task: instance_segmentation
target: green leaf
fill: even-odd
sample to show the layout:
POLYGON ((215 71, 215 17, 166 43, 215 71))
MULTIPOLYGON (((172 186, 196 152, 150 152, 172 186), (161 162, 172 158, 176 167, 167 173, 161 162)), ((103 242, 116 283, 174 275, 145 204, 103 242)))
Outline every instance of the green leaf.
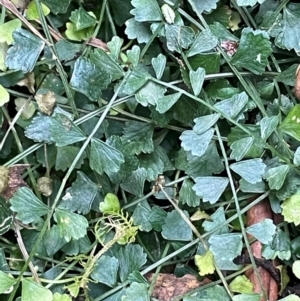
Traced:
POLYGON ((139 230, 140 229, 142 231, 148 232, 152 230, 152 225, 149 218, 151 212, 151 208, 147 201, 148 200, 144 200, 140 202, 139 202, 136 207, 133 213, 132 217, 134 221, 134 225, 140 226, 139 230))
POLYGON ((229 285, 229 287, 232 292, 241 293, 251 294, 253 292, 253 288, 254 288, 252 283, 247 277, 243 275, 240 275, 233 279, 233 280, 229 285))
MULTIPOLYGON (((55 169, 58 170, 66 171, 72 164, 77 155, 80 150, 80 148, 79 147, 71 146, 67 146, 63 147, 57 147, 56 150, 57 151, 55 165, 55 169)), ((75 168, 79 169, 84 162, 84 160, 86 157, 86 153, 84 152, 77 162, 75 166, 75 168)))
POLYGON ((282 299, 277 300, 279 301, 300 301, 300 297, 296 295, 292 294, 282 299))
POLYGON ((154 125, 135 121, 129 121, 125 123, 124 134, 122 137, 123 144, 125 148, 131 155, 135 154, 137 155, 141 153, 150 153, 154 151, 153 137, 152 139, 154 127, 154 125))
POLYGON ((200 94, 205 77, 205 69, 199 67, 196 71, 190 70, 189 75, 190 80, 193 91, 195 96, 197 96, 200 94))
POLYGON ((261 135, 262 139, 267 140, 271 134, 275 131, 276 128, 279 123, 279 117, 277 116, 273 116, 269 117, 265 117, 260 121, 261 135))
POLYGON ((233 263, 232 260, 241 254, 242 249, 243 245, 242 239, 242 235, 238 233, 228 233, 230 234, 213 235, 209 238, 208 242, 210 243, 210 249, 214 256, 216 264, 220 270, 238 270, 240 267, 233 263))
POLYGON ((218 0, 188 0, 188 1, 192 7, 195 12, 199 14, 202 14, 204 11, 208 13, 212 10, 217 8, 217 4, 218 0))
POLYGON ((65 239, 62 237, 60 237, 58 225, 54 225, 49 229, 51 230, 47 230, 47 231, 43 237, 42 243, 45 248, 47 255, 51 257, 59 251, 66 243, 65 239))
POLYGON ((97 195, 98 190, 98 186, 94 183, 82 172, 78 170, 77 177, 76 181, 72 183, 72 187, 68 188, 60 204, 60 207, 66 209, 70 211, 76 211, 85 215, 90 211, 92 203, 97 195))
POLYGON ((191 207, 196 207, 200 205, 200 199, 192 188, 193 188, 194 183, 188 179, 185 179, 183 183, 182 184, 179 194, 179 200, 182 204, 186 204, 191 207))
POLYGON ((70 82, 71 87, 75 90, 82 93, 87 96, 90 100, 95 101, 99 100, 102 93, 101 90, 104 90, 112 80, 110 75, 96 64, 84 58, 80 58, 76 60, 73 73, 70 82))
POLYGON ((282 209, 282 215, 284 216, 284 220, 287 222, 291 223, 293 222, 297 227, 300 223, 300 194, 295 194, 285 200, 281 205, 282 209))
POLYGON ((199 67, 201 67, 206 70, 206 74, 214 73, 218 73, 220 70, 220 63, 221 65, 220 58, 220 54, 216 52, 214 53, 208 53, 198 54, 194 56, 189 58, 188 60, 192 68, 192 69, 196 69, 199 67))
POLYGON ((90 53, 90 57, 91 63, 93 63, 98 66, 101 70, 105 70, 105 74, 106 72, 111 78, 112 82, 123 77, 125 73, 124 72, 122 68, 115 62, 111 56, 101 49, 96 49, 90 53))
POLYGON ((122 181, 121 186, 124 190, 131 193, 136 196, 140 196, 141 197, 143 195, 144 185, 147 175, 147 171, 143 168, 139 168, 137 169, 131 173, 131 175, 127 177, 122 181))
POLYGON ((36 300, 51 301, 53 300, 53 296, 51 291, 40 284, 36 283, 34 280, 30 279, 23 278, 22 281, 22 291, 21 293, 22 297, 22 301, 34 301, 36 300))
POLYGON ((161 11, 159 5, 158 5, 156 0, 132 0, 131 3, 135 8, 130 11, 131 14, 135 16, 135 20, 139 22, 146 22, 161 21, 162 19, 161 11))
POLYGON ((279 190, 282 186, 288 173, 290 169, 291 168, 287 165, 281 165, 276 167, 275 167, 268 169, 269 170, 265 173, 264 177, 268 182, 270 189, 272 189, 279 190))
POLYGON ((295 260, 292 266, 292 270, 295 276, 299 279, 300 279, 300 260, 296 260, 296 262, 295 260))
POLYGON ((274 235, 276 230, 276 227, 271 219, 266 218, 260 222, 252 225, 246 228, 246 232, 254 237, 264 244, 267 244, 272 241, 274 235))
POLYGON ((293 49, 297 52, 299 52, 300 50, 300 40, 299 36, 295 33, 299 28, 299 22, 298 24, 299 16, 299 12, 295 11, 295 12, 285 8, 283 11, 283 18, 280 22, 278 27, 278 31, 276 35, 275 42, 275 43, 278 47, 290 50, 293 49))
POLYGON ((71 15, 69 19, 73 22, 77 31, 80 30, 87 28, 91 26, 94 26, 96 23, 97 22, 95 18, 90 15, 92 14, 90 14, 81 7, 80 8, 75 10, 71 12, 71 15))
POLYGON ((204 30, 197 34, 197 35, 193 43, 188 51, 187 50, 186 56, 189 57, 193 56, 197 54, 209 51, 216 47, 218 43, 218 40, 216 36, 214 36, 210 30, 204 30))
POLYGON ((231 301, 231 298, 226 291, 224 287, 218 285, 214 285, 214 286, 204 289, 198 292, 193 294, 193 297, 186 297, 182 300, 185 301, 231 301), (188 299, 190 298, 195 298, 193 299, 188 299))
POLYGON ((41 216, 47 214, 50 209, 36 197, 30 189, 26 187, 20 187, 10 200, 11 205, 10 209, 15 212, 17 212, 16 218, 20 220, 23 224, 28 224, 39 220, 41 216))
POLYGON ((147 285, 142 283, 133 282, 126 290, 126 296, 124 296, 122 297, 122 301, 133 301, 131 300, 140 301, 150 301, 150 298, 148 292, 147 285))
POLYGON ((229 99, 224 100, 219 102, 214 105, 215 108, 221 111, 224 115, 224 117, 238 118, 241 116, 239 116, 242 112, 249 100, 248 96, 245 92, 241 92, 243 93, 236 94, 229 99))
POLYGON ((233 58, 231 62, 234 66, 243 68, 248 70, 256 74, 261 74, 265 69, 268 63, 267 57, 272 53, 271 45, 268 34, 264 31, 258 30, 254 30, 248 27, 243 29, 238 49, 233 58))
POLYGON ((297 166, 300 166, 300 147, 298 147, 295 152, 293 160, 293 164, 297 166))
POLYGON ((131 50, 129 50, 125 53, 127 53, 128 61, 132 63, 133 67, 136 67, 138 65, 140 58, 140 47, 136 45, 134 45, 131 50))
POLYGON ((213 274, 215 270, 214 262, 214 258, 213 254, 209 249, 204 255, 200 255, 196 254, 195 257, 195 263, 198 268, 200 276, 204 276, 208 274, 213 274))
POLYGON ((157 99, 156 104, 156 110, 161 114, 162 114, 169 110, 177 101, 180 98, 181 94, 180 92, 172 94, 163 97, 159 99, 157 99))
POLYGON ((152 181, 156 180, 159 175, 163 173, 164 169, 164 165, 158 154, 157 148, 155 148, 153 153, 149 154, 141 154, 139 157, 140 165, 139 163, 139 168, 144 168, 146 172, 146 180, 151 181, 152 181))
MULTIPOLYGON (((179 213, 175 210, 171 211, 173 212, 168 212, 167 216, 165 219, 165 223, 162 227, 162 235, 166 240, 187 241, 191 241, 192 239, 192 231, 188 224, 182 218, 179 213)), ((188 212, 184 211, 183 212, 189 219, 189 216, 188 212)))
POLYGON ((71 297, 68 295, 64 294, 62 295, 56 292, 55 292, 53 296, 53 300, 51 301, 72 301, 71 297))
POLYGON ((237 4, 240 6, 251 6, 251 7, 258 3, 262 4, 262 3, 266 1, 267 0, 237 0, 237 4))
POLYGON ((195 190, 197 195, 201 197, 202 197, 204 202, 209 202, 212 204, 216 203, 226 188, 229 182, 228 178, 218 177, 197 177, 195 180, 195 185, 193 186, 193 190, 195 190))
POLYGON ((112 212, 117 213, 121 212, 120 211, 120 204, 119 200, 117 196, 111 193, 108 193, 105 197, 103 202, 101 202, 99 208, 102 213, 104 213, 111 214, 112 212))
POLYGON ((50 134, 51 140, 55 142, 57 147, 61 147, 76 143, 77 142, 82 141, 86 139, 86 135, 66 116, 62 114, 56 114, 51 121, 50 126, 50 134))
POLYGON ((16 29, 21 28, 22 24, 21 20, 17 18, 10 21, 4 23, 0 25, 0 43, 5 42, 9 45, 11 45, 12 44, 14 40, 13 37, 13 33, 16 29))
POLYGON ((66 13, 69 6, 71 2, 71 0, 63 0, 65 1, 57 0, 43 0, 43 2, 46 6, 50 8, 51 12, 54 14, 62 14, 66 13))
POLYGON ((210 129, 205 132, 199 135, 194 131, 188 130, 189 131, 184 131, 179 138, 182 142, 181 144, 182 148, 186 151, 191 151, 192 155, 198 156, 200 157, 205 153, 212 138, 213 137, 214 129, 210 129))
POLYGON ((218 120, 220 116, 219 114, 210 114, 212 115, 207 115, 194 119, 195 124, 193 127, 193 131, 195 131, 198 135, 203 133, 205 132, 215 124, 218 120))
POLYGON ((84 216, 70 212, 67 210, 57 207, 54 214, 54 219, 57 223, 59 230, 60 236, 64 238, 68 243, 72 238, 76 240, 85 236, 87 232, 88 224, 88 222, 84 216))
POLYGON ((253 294, 245 294, 237 295, 233 296, 232 300, 235 301, 260 301, 261 299, 261 294, 255 294, 251 293, 253 294))
POLYGON ((119 260, 119 270, 120 280, 123 282, 127 280, 129 275, 130 274, 134 271, 138 271, 147 261, 147 255, 143 252, 143 248, 139 245, 133 244, 128 244, 124 247, 121 247, 119 251, 118 252, 118 256, 116 256, 119 260))
MULTIPOLYGON (((37 7, 34 1, 31 1, 28 6, 27 8, 26 15, 26 19, 29 20, 35 20, 39 19, 39 15, 37 7)), ((50 10, 47 6, 42 3, 41 2, 41 6, 44 16, 45 16, 49 15, 50 11, 50 10)))
POLYGON ((117 275, 119 267, 119 261, 117 258, 104 255, 102 255, 96 262, 95 266, 92 271, 91 276, 93 279, 106 285, 112 287, 114 287, 117 281, 117 275))
POLYGON ((80 30, 77 31, 74 24, 70 22, 67 22, 65 26, 66 26, 65 34, 68 39, 79 42, 83 40, 87 40, 91 38, 93 34, 94 30, 94 27, 90 27, 80 30))
POLYGON ((156 104, 157 100, 163 98, 166 91, 166 88, 151 81, 149 81, 135 94, 135 98, 137 102, 141 104, 142 106, 147 107, 149 104, 154 105, 156 104))
POLYGON ((0 84, 0 107, 4 105, 4 104, 9 102, 10 95, 9 94, 5 88, 0 84))
POLYGON ((283 132, 289 135, 299 141, 300 141, 300 104, 296 104, 288 114, 279 127, 282 131, 283 132))
POLYGON ((266 185, 264 181, 258 182, 254 184, 252 184, 248 182, 242 178, 239 182, 240 184, 240 188, 242 192, 260 193, 263 193, 267 191, 266 185))
POLYGON ((16 281, 13 277, 8 275, 2 271, 0 269, 0 281, 1 285, 0 290, 0 294, 2 294, 9 290, 16 282, 16 281))
POLYGON ((161 79, 162 76, 165 69, 166 63, 166 57, 162 54, 160 53, 156 58, 152 58, 151 62, 156 75, 157 79, 161 79))
POLYGON ((151 209, 151 211, 149 215, 149 220, 154 230, 159 232, 162 231, 162 226, 164 225, 167 214, 161 207, 154 205, 151 209))
POLYGON ((232 143, 232 144, 230 147, 232 151, 230 155, 230 158, 234 159, 237 161, 239 161, 244 158, 253 144, 254 140, 253 137, 245 137, 247 138, 243 138, 232 143))
POLYGON ((24 131, 25 136, 37 142, 41 142, 50 143, 53 141, 51 141, 50 126, 52 122, 52 118, 43 114, 39 113, 38 113, 37 117, 34 117, 31 122, 26 128, 25 133, 24 131))
POLYGON ((108 173, 113 172, 117 172, 120 170, 121 164, 125 162, 124 156, 121 152, 100 140, 93 137, 91 142, 90 163, 90 167, 101 175, 104 172, 108 173))
POLYGON ((149 23, 141 23, 137 21, 133 18, 130 19, 125 22, 126 27, 125 32, 125 33, 128 37, 128 39, 137 39, 138 43, 147 43, 150 39, 152 35, 152 33, 148 24, 149 23))
POLYGON ((261 181, 263 176, 265 172, 266 165, 262 162, 262 159, 251 159, 249 160, 245 160, 240 162, 234 163, 230 165, 230 168, 244 179, 250 183, 254 184, 261 181))
POLYGON ((44 47, 45 43, 34 35, 25 30, 21 28, 17 28, 13 33, 13 37, 14 41, 13 45, 8 49, 6 58, 5 63, 8 68, 16 70, 20 70, 27 73, 32 71, 38 59, 38 58, 44 47))
MULTIPOLYGON (((10 227, 12 223, 13 219, 13 215, 9 208, 9 204, 0 196, 0 235, 2 235, 10 230, 10 227)), ((1 261, 0 259, 0 263, 1 265, 1 261)), ((0 282, 1 284, 1 280, 0 282)))
POLYGON ((117 36, 113 36, 110 42, 107 43, 107 45, 110 50, 110 56, 113 60, 117 60, 120 54, 121 48, 124 40, 117 36))
POLYGON ((191 27, 178 25, 174 24, 165 24, 166 36, 167 42, 167 46, 170 51, 174 51, 181 52, 181 48, 186 49, 192 44, 195 35, 194 31, 191 27))
POLYGON ((298 65, 299 64, 294 64, 282 72, 279 73, 277 77, 274 78, 279 82, 282 82, 288 85, 293 86, 294 86, 296 81, 296 77, 295 76, 298 65))

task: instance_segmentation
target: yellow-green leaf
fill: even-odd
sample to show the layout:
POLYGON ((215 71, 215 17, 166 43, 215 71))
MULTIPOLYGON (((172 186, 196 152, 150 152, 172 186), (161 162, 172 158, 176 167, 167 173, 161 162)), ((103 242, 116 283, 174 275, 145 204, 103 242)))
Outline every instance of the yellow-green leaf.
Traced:
MULTIPOLYGON (((39 19, 39 15, 37 7, 34 1, 31 1, 28 6, 26 14, 26 18, 29 20, 34 20, 39 19)), ((41 4, 44 16, 46 16, 50 13, 50 9, 45 5, 42 2, 41 4)))
POLYGON ((230 284, 229 286, 231 291, 239 293, 252 293, 253 291, 253 285, 249 279, 245 276, 244 275, 240 275, 235 278, 234 279, 230 284))
POLYGON ((282 215, 284 216, 284 220, 287 222, 293 222, 296 226, 300 224, 300 194, 295 194, 285 200, 281 206, 283 210, 282 211, 282 215))
POLYGON ((214 262, 214 256, 212 252, 211 251, 207 251, 204 255, 195 255, 195 263, 199 270, 200 277, 208 274, 213 274, 215 269, 214 262))
POLYGON ((4 105, 5 103, 9 102, 9 94, 5 88, 1 85, 0 86, 0 107, 4 105))

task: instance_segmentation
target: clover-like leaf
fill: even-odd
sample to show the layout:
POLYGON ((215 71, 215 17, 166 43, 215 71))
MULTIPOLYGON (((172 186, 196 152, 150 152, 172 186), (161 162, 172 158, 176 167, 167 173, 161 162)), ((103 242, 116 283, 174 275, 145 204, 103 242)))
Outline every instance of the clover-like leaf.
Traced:
POLYGON ((113 212, 118 213, 119 213, 120 209, 120 204, 119 200, 117 196, 111 193, 108 193, 105 197, 103 202, 101 202, 99 208, 101 212, 109 214, 113 212))
POLYGON ((193 128, 193 129, 198 135, 203 133, 205 132, 217 122, 220 116, 218 115, 220 114, 210 114, 212 115, 207 115, 200 117, 194 119, 195 124, 193 128))
MULTIPOLYGON (((187 224, 185 220, 183 220, 179 213, 175 210, 172 210, 174 211, 168 213, 166 218, 165 219, 165 223, 162 227, 162 235, 165 239, 169 240, 186 241, 191 241, 192 239, 192 231, 188 224, 187 224)), ((188 213, 185 211, 183 211, 186 216, 189 217, 188 213)))
POLYGON ((194 184, 193 182, 186 178, 182 184, 179 194, 179 201, 183 204, 188 204, 188 206, 194 207, 199 206, 200 202, 200 198, 197 196, 196 192, 192 189, 194 184))
POLYGON ((72 187, 68 188, 60 204, 60 207, 67 209, 71 211, 76 211, 79 213, 86 214, 90 211, 92 203, 98 191, 98 186, 93 182, 82 172, 78 170, 77 177, 76 181, 72 183, 72 187))
POLYGON ((212 204, 216 203, 226 188, 229 182, 228 178, 218 177, 199 177, 195 178, 195 184, 193 188, 198 196, 202 197, 204 202, 209 202, 212 204))
POLYGON ((117 275, 119 267, 119 261, 117 258, 104 255, 103 254, 96 262, 95 266, 92 271, 91 276, 93 279, 106 285, 112 287, 114 287, 117 281, 117 275))
POLYGON ((76 240, 85 236, 87 232, 88 224, 88 222, 84 216, 77 214, 73 213, 69 211, 58 207, 55 211, 54 215, 54 219, 57 223, 59 230, 60 236, 64 238, 68 243, 72 238, 76 240))
POLYGON ((151 208, 147 201, 148 200, 144 200, 140 202, 139 202, 136 207, 133 213, 132 217, 134 221, 134 224, 140 227, 139 229, 142 231, 148 232, 152 230, 152 225, 149 219, 150 214, 151 212, 151 208))
POLYGON ((165 69, 166 63, 166 57, 162 54, 160 53, 156 58, 152 58, 151 62, 155 72, 157 79, 160 79, 162 76, 165 69))
POLYGON ((133 282, 126 290, 126 296, 124 297, 122 297, 122 301, 133 301, 131 300, 140 301, 150 301, 150 297, 148 293, 147 285, 143 283, 141 283, 133 282))
POLYGON ((211 236, 208 241, 210 244, 210 250, 214 255, 215 261, 218 267, 222 270, 238 270, 240 267, 233 263, 232 260, 241 254, 242 249, 243 245, 242 239, 242 235, 238 233, 227 233, 229 234, 213 235, 211 236))
POLYGON ((256 74, 261 74, 265 69, 268 63, 268 57, 272 52, 268 34, 264 31, 258 30, 254 30, 248 27, 243 30, 238 49, 233 58, 231 63, 237 67, 241 67, 250 71, 256 74))
POLYGON ((86 139, 86 135, 66 116, 62 114, 56 114, 51 121, 50 126, 50 134, 51 140, 55 142, 57 147, 61 147, 81 141, 85 140, 86 139))
POLYGON ((197 96, 200 94, 205 77, 205 69, 199 67, 196 71, 190 70, 189 75, 190 80, 193 91, 195 96, 197 96))
MULTIPOLYGON (((166 88, 151 81, 149 81, 135 94, 135 98, 137 102, 141 104, 142 106, 146 107, 150 104, 155 105, 158 100, 163 98, 166 91, 166 88)), ((166 108, 168 104, 165 104, 166 108)))
POLYGON ((300 104, 296 104, 288 114, 279 127, 283 132, 291 136, 297 140, 300 141, 300 104))
POLYGON ((131 173, 131 175, 122 180, 121 186, 124 190, 133 194, 134 195, 138 196, 142 196, 143 195, 144 185, 147 175, 147 171, 143 168, 139 168, 137 169, 131 173))
POLYGON ((251 6, 251 7, 258 3, 262 4, 262 3, 266 1, 267 0, 237 0, 237 4, 240 6, 251 6))
POLYGON ((162 16, 160 8, 156 0, 132 0, 131 3, 135 8, 130 11, 131 14, 135 16, 135 20, 139 22, 147 22, 160 21, 162 20, 162 16))
POLYGON ((50 9, 53 14, 62 14, 66 13, 69 6, 71 2, 71 0, 63 0, 65 1, 57 0, 43 0, 43 3, 50 9))
POLYGON ((178 93, 176 93, 164 96, 156 101, 156 110, 161 114, 162 114, 169 110, 177 101, 180 98, 181 94, 179 91, 178 93))
POLYGON ((291 196, 284 201, 281 206, 282 208, 282 215, 284 216, 284 220, 287 222, 293 222, 296 226, 300 224, 300 194, 295 194, 291 196))
POLYGON ((232 299, 234 301, 260 301, 261 299, 261 294, 256 294, 252 293, 250 294, 246 294, 234 295, 232 299))
POLYGON ((253 144, 254 140, 253 137, 245 137, 247 138, 243 138, 232 143, 232 144, 230 147, 232 151, 230 155, 230 158, 234 159, 237 161, 239 161, 244 158, 245 154, 246 155, 253 144))
MULTIPOLYGON (((38 9, 34 1, 31 1, 28 6, 27 9, 26 16, 27 20, 35 20, 39 19, 39 14, 38 9)), ((50 10, 47 6, 42 3, 40 4, 44 15, 45 16, 49 15, 50 11, 50 10)))
POLYGON ((280 24, 278 30, 276 30, 277 35, 276 33, 275 43, 278 47, 290 50, 294 49, 297 53, 300 52, 300 46, 299 44, 300 40, 300 36, 294 32, 298 33, 299 25, 298 21, 299 17, 297 12, 296 11, 292 11, 286 8, 283 11, 283 17, 279 24, 280 24))
POLYGON ((140 43, 147 43, 150 39, 152 35, 152 33, 148 24, 149 23, 141 23, 137 21, 133 18, 132 18, 128 20, 127 20, 125 24, 126 26, 125 33, 128 37, 128 39, 138 39, 136 40, 140 43))
POLYGON ((246 293, 251 294, 253 291, 253 285, 251 281, 245 276, 244 275, 240 275, 233 279, 234 280, 230 283, 229 287, 231 291, 238 293, 246 293))
POLYGON ((108 72, 104 71, 101 67, 84 58, 80 58, 76 60, 73 73, 70 82, 71 87, 75 90, 82 93, 88 97, 91 101, 96 101, 100 98, 101 94, 101 90, 105 89, 111 81, 111 77, 108 72))
POLYGON ((15 279, 11 276, 7 274, 1 270, 0 271, 0 281, 1 285, 0 290, 0 294, 2 294, 9 290, 9 289, 18 281, 15 279))
POLYGON ((264 177, 268 182, 270 189, 272 189, 279 190, 282 186, 288 173, 290 169, 290 168, 288 165, 284 164, 279 166, 268 169, 269 170, 265 173, 264 177))
POLYGON ((274 132, 279 122, 279 120, 278 116, 272 116, 270 117, 265 117, 260 121, 261 135, 262 139, 266 140, 267 139, 268 139, 270 135, 274 132))
POLYGON ((249 160, 245 160, 240 162, 234 163, 230 165, 230 168, 244 179, 250 183, 254 184, 261 181, 262 177, 265 172, 266 165, 262 162, 262 159, 251 159, 249 160))
POLYGON ((196 254, 195 257, 195 263, 198 268, 200 276, 204 276, 208 274, 213 274, 215 270, 214 261, 214 257, 213 253, 209 250, 203 255, 200 255, 196 254))
POLYGON ((266 244, 267 244, 272 241, 274 235, 276 230, 276 227, 271 219, 265 219, 260 222, 252 225, 246 228, 246 232, 251 235, 253 236, 261 242, 261 243, 266 244))
POLYGON ((143 248, 139 245, 133 244, 128 244, 125 246, 120 248, 116 257, 118 258, 119 262, 119 273, 121 281, 123 282, 128 279, 128 276, 134 271, 138 271, 147 261, 147 255, 143 252, 143 248))
POLYGON ((70 20, 74 23, 76 31, 84 29, 95 25, 97 21, 96 20, 95 18, 81 7, 80 8, 75 10, 71 12, 70 20))
POLYGON ((16 218, 20 220, 22 223, 27 224, 31 223, 35 221, 38 221, 40 217, 48 213, 49 207, 39 200, 28 187, 20 187, 10 200, 11 205, 10 209, 15 212, 17 212, 16 218))
POLYGON ((51 301, 53 300, 53 296, 51 291, 40 284, 31 279, 22 278, 22 283, 22 293, 21 291, 22 300, 26 301, 39 300, 47 301, 51 301))
POLYGON ((91 142, 90 163, 90 167, 94 170, 101 174, 104 172, 108 173, 113 172, 118 172, 121 166, 125 161, 123 154, 118 150, 98 139, 93 138, 91 142))
POLYGON ((26 73, 32 71, 37 61, 39 56, 43 49, 45 44, 42 40, 25 30, 21 28, 17 28, 13 33, 13 37, 14 41, 13 46, 11 46, 7 52, 5 63, 8 68, 16 70, 20 70, 26 73))
POLYGON ((0 107, 4 105, 4 104, 9 102, 10 96, 6 89, 0 84, 0 107))
POLYGON ((170 51, 175 51, 180 52, 181 48, 186 49, 192 44, 195 35, 194 31, 191 27, 178 25, 176 24, 166 24, 165 27, 166 32, 167 46, 170 51))
POLYGON ((182 142, 181 145, 183 149, 187 151, 191 151, 192 155, 198 156, 201 157, 205 152, 213 136, 214 130, 215 129, 210 129, 205 132, 199 135, 194 131, 188 130, 189 131, 184 131, 179 138, 182 142))
POLYGON ((188 0, 188 1, 192 7, 195 12, 201 14, 205 11, 205 12, 209 12, 212 10, 217 8, 217 4, 218 0, 188 0))
POLYGON ((16 29, 21 28, 22 24, 21 20, 17 18, 10 21, 4 23, 0 25, 0 42, 5 42, 9 45, 11 45, 13 42, 13 33, 16 29))
POLYGON ((149 153, 153 152, 154 148, 152 136, 153 135, 154 125, 135 121, 127 121, 124 131, 124 135, 122 137, 123 144, 126 150, 131 154, 140 154, 141 152, 145 153, 149 153))
POLYGON ((206 232, 214 231, 214 234, 221 234, 228 233, 229 231, 229 229, 227 225, 224 225, 224 224, 226 220, 224 208, 221 206, 210 216, 211 220, 205 220, 202 225, 206 232), (214 230, 217 228, 219 228, 218 230, 214 230), (222 225, 223 225, 221 228, 219 227, 222 225))

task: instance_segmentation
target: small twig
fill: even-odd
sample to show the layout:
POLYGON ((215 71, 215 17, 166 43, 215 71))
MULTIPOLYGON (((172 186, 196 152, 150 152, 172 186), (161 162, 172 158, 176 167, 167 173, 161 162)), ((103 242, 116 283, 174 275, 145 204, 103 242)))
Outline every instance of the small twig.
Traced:
MULTIPOLYGON (((29 256, 25 247, 19 228, 18 222, 14 220, 14 224, 15 232, 19 248, 21 251, 25 261, 27 261, 29 257, 29 256)), ((37 283, 41 284, 41 282, 37 273, 32 262, 30 260, 28 265, 34 278, 37 283)))

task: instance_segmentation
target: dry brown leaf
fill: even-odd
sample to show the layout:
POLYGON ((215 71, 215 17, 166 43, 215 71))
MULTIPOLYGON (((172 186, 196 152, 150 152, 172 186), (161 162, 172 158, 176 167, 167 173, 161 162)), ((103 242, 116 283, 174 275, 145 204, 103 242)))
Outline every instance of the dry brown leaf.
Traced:
POLYGON ((26 182, 23 179, 21 174, 23 173, 24 169, 30 166, 29 164, 17 164, 19 165, 15 165, 9 168, 9 178, 8 183, 5 190, 2 192, 2 196, 7 200, 8 200, 12 197, 19 187, 27 186, 26 182))
MULTIPOLYGON (((177 277, 173 274, 168 274, 160 273, 157 278, 152 295, 152 297, 156 298, 160 301, 171 301, 175 297, 180 296, 186 293, 203 285, 207 284, 211 282, 207 277, 202 282, 198 280, 196 276, 189 274, 185 275, 182 277, 177 277)), ((148 281, 152 281, 154 273, 150 273, 145 276, 148 281)))

